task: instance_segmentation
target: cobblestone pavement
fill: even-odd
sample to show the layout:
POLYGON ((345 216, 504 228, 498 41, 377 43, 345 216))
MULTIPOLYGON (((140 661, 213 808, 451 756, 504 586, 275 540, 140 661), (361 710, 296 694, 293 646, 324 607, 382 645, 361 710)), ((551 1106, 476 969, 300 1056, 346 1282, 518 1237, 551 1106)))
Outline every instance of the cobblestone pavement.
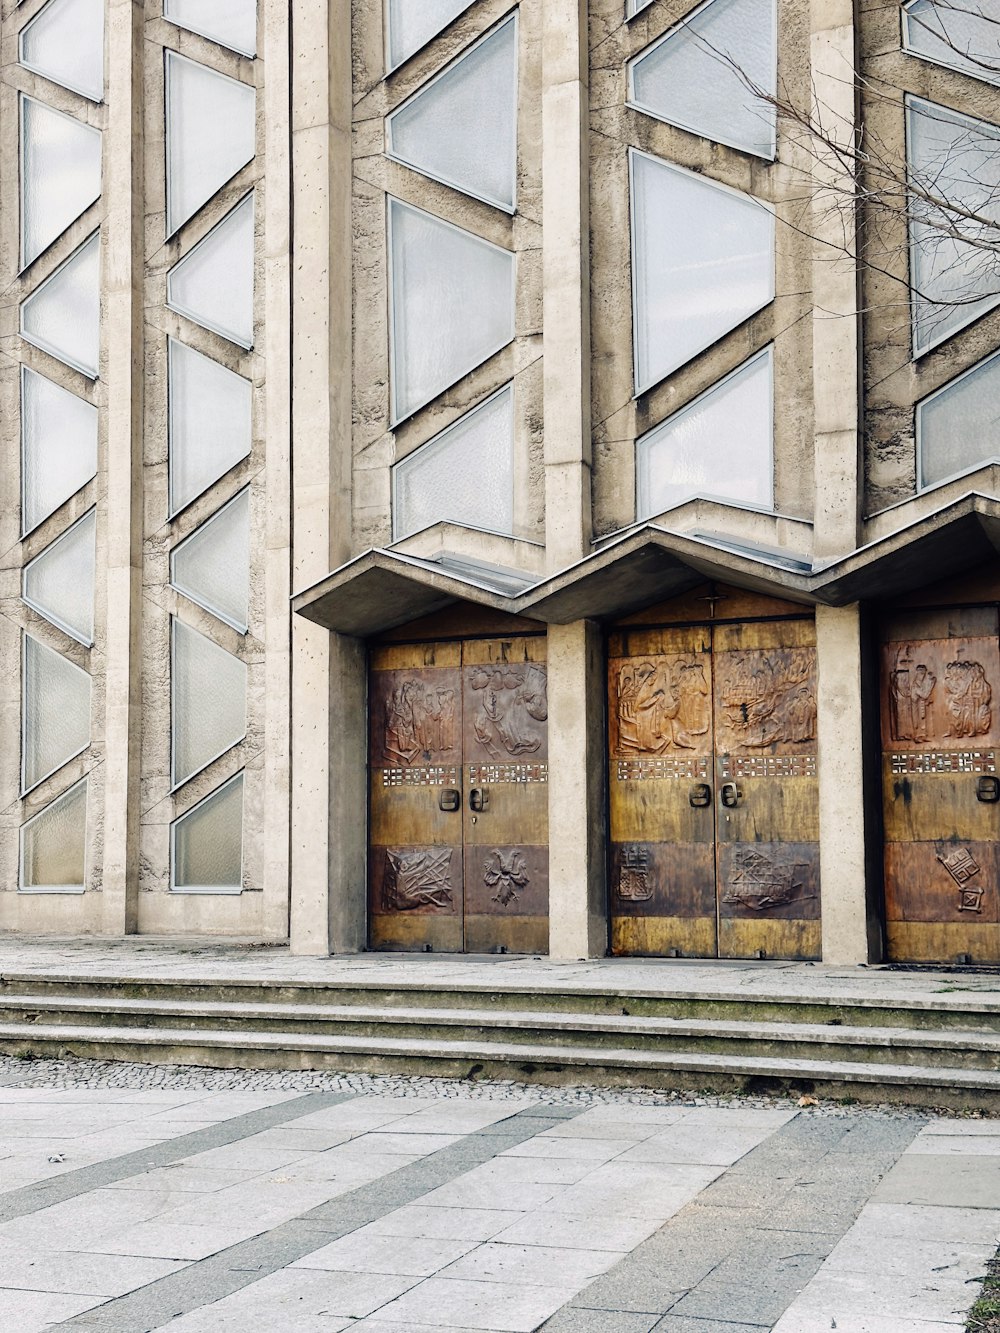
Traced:
POLYGON ((106 1333, 269 1333, 433 1333, 528 1333, 758 1333, 958 1333, 1000 1236, 1000 1122, 877 1109, 658 1093, 321 1073, 224 1071, 88 1062, 0 1060, 0 1330, 80 1329, 106 1333))

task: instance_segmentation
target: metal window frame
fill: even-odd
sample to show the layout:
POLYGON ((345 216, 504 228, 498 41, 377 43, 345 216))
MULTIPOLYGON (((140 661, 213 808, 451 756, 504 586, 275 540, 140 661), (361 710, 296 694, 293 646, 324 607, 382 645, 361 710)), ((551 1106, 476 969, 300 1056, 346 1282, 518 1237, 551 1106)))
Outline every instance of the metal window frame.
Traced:
MULTIPOLYGON (((24 38, 36 23, 54 4, 55 0, 48 1, 33 15, 18 33, 18 64, 45 79, 56 86, 68 89, 96 105, 104 105, 106 90, 106 55, 104 51, 104 43, 102 40, 102 62, 100 95, 95 95, 94 89, 86 89, 79 85, 55 78, 38 65, 26 59, 24 53, 24 38)), ((101 5, 101 21, 106 30, 106 19, 103 5, 101 5)))
POLYGON ((67 664, 87 679, 89 698, 90 728, 92 733, 93 680, 88 672, 26 630, 22 630, 21 655, 21 714, 20 737, 21 748, 20 765, 20 795, 22 799, 71 762, 86 752, 92 746, 92 734, 88 738, 85 744, 66 756, 51 769, 37 777, 29 786, 26 781, 27 727, 29 711, 26 705, 28 693, 27 645, 29 639, 67 664))
POLYGON ((170 795, 174 794, 247 739, 247 718, 248 714, 246 681, 247 663, 218 644, 211 638, 187 623, 173 613, 170 617, 170 647, 170 795), (244 691, 243 731, 239 736, 219 750, 201 765, 180 779, 176 779, 176 739, 177 735, 176 678, 176 637, 175 628, 180 624, 184 629, 205 639, 220 651, 226 653, 242 666, 245 674, 244 691))
POLYGON ((915 429, 916 475, 917 494, 923 494, 987 467, 1000 464, 1000 440, 996 441, 995 452, 982 458, 973 464, 930 483, 923 481, 923 409, 936 399, 951 391, 962 382, 982 370, 991 362, 997 362, 1000 371, 1000 350, 994 350, 968 368, 916 402, 914 406, 915 429))
MULTIPOLYGON (((422 43, 393 64, 391 46, 391 7, 390 0, 383 0, 384 73, 386 77, 402 67, 427 47, 471 7, 473 0, 460 0, 459 8, 443 27, 438 29, 422 43)), ((408 1, 414 4, 414 0, 408 1)))
MULTIPOLYGON (((37 602, 28 596, 26 591, 29 573, 37 563, 47 556, 76 530, 86 523, 93 523, 96 544, 96 504, 67 527, 22 568, 21 593, 21 600, 40 616, 80 644, 87 648, 94 647, 94 607, 92 598, 91 613, 91 634, 89 638, 81 637, 80 633, 66 622, 45 609, 37 602)), ((96 558, 95 560, 95 581, 96 579, 96 558)))
POLYGON ((629 22, 649 7, 653 0, 626 0, 625 9, 625 16, 626 22, 629 22))
MULTIPOLYGON (((182 302, 171 297, 171 281, 174 274, 204 245, 250 201, 251 216, 255 223, 256 206, 255 201, 256 186, 252 188, 185 253, 171 267, 166 274, 167 294, 165 303, 168 308, 183 316, 200 327, 216 333, 245 351, 251 351, 254 346, 254 329, 251 330, 250 340, 246 341, 234 333, 232 329, 223 327, 221 323, 208 321, 196 314, 182 302)), ((255 274, 251 272, 251 307, 255 296, 255 274)), ((253 251, 256 255, 256 243, 253 251)))
POLYGON ((79 896, 87 891, 89 836, 89 774, 85 774, 62 793, 33 815, 19 827, 18 864, 18 879, 17 892, 27 894, 67 894, 79 896), (25 885, 24 880, 25 836, 28 829, 40 818, 50 813, 58 805, 66 800, 82 785, 86 790, 84 814, 84 868, 83 883, 79 885, 25 885))
POLYGON ((28 526, 25 519, 27 508, 25 484, 26 476, 26 438, 25 427, 26 415, 24 410, 26 378, 31 375, 82 403, 92 410, 96 425, 99 415, 99 409, 93 404, 31 367, 22 362, 20 366, 19 386, 20 390, 19 404, 20 410, 19 434, 20 452, 20 527, 22 539, 34 531, 71 498, 97 477, 97 467, 98 433, 95 429, 95 464, 93 473, 57 506, 28 526))
POLYGON ((170 868, 169 889, 170 893, 202 895, 238 896, 244 892, 243 879, 246 843, 245 798, 245 768, 242 768, 170 822, 170 868), (187 885, 179 886, 176 882, 177 857, 176 848, 177 831, 184 822, 203 806, 219 797, 225 790, 237 782, 241 783, 241 831, 240 886, 198 885, 187 885))
MULTIPOLYGON (((998 50, 998 67, 992 78, 988 71, 983 71, 963 65, 958 57, 952 60, 933 56, 916 48, 911 43, 910 23, 909 18, 910 12, 915 6, 918 0, 905 0, 900 10, 901 35, 900 42, 902 51, 908 55, 938 67, 953 70, 965 76, 993 86, 1000 86, 1000 50, 998 50)), ((996 19, 1000 23, 1000 11, 996 19)))
POLYGON ((257 58, 259 44, 257 39, 260 20, 260 6, 254 1, 255 18, 254 33, 254 48, 251 52, 244 48, 223 40, 218 36, 179 18, 173 16, 168 12, 171 5, 171 0, 163 0, 163 19, 183 31, 189 31, 203 37, 226 50, 253 60, 257 58))
MULTIPOLYGON (((99 379, 99 367, 86 366, 69 356, 47 340, 31 334, 24 328, 24 313, 27 307, 71 264, 82 255, 90 245, 96 244, 98 252, 98 296, 101 290, 101 259, 100 228, 93 232, 61 263, 20 302, 18 331, 21 338, 70 368, 76 370, 93 383, 99 379)), ((100 322, 97 339, 100 344, 100 322)))
POLYGON ((220 482, 238 466, 251 456, 253 448, 253 420, 254 410, 252 381, 227 366, 177 338, 167 335, 167 492, 168 520, 173 521, 192 504, 220 482), (220 475, 179 504, 175 499, 174 474, 174 355, 177 347, 203 358, 223 371, 237 378, 247 385, 250 393, 250 431, 246 452, 232 462, 220 475))
POLYGON ((103 136, 100 129, 25 92, 18 91, 18 150, 19 196, 18 204, 19 224, 18 251, 19 274, 23 274, 30 266, 48 250, 82 217, 101 200, 103 192, 103 136), (101 178, 98 193, 58 232, 33 255, 29 259, 25 252, 26 230, 26 216, 25 207, 27 180, 25 113, 29 103, 54 116, 64 119, 76 127, 96 136, 100 144, 101 178))
POLYGON ((191 590, 180 585, 175 579, 175 557, 182 550, 237 502, 246 497, 248 508, 248 532, 250 527, 249 502, 251 487, 249 482, 187 535, 173 546, 169 553, 169 586, 180 594, 244 636, 249 632, 249 619, 245 622, 237 621, 220 610, 206 599, 199 598, 191 590))

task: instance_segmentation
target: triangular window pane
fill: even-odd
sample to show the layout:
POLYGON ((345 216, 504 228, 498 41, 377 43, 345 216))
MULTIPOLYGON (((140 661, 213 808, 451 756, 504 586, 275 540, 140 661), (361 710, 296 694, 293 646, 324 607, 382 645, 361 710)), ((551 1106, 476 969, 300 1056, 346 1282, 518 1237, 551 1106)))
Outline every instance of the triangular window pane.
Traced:
POLYGON ((1000 127, 958 113, 938 105, 908 96, 906 100, 909 178, 913 192, 910 197, 911 281, 913 289, 913 351, 918 357, 984 314, 1000 301, 1000 275, 994 238, 1000 218, 1000 127))
POLYGON ((88 780, 86 776, 22 826, 20 833, 20 890, 27 892, 83 893, 85 889, 86 873, 86 841, 88 780))
POLYGON ((96 515, 93 509, 52 543, 25 567, 23 574, 23 600, 41 615, 86 646, 93 644, 94 619, 95 557, 96 515))
POLYGON ((256 55, 257 33, 257 0, 164 0, 163 13, 165 18, 178 26, 202 35, 234 51, 252 58, 256 55))
POLYGON ((636 445, 637 491, 637 520, 651 518, 695 496, 721 499, 742 505, 771 509, 773 502, 773 445, 772 358, 770 349, 755 357, 641 438, 636 445))
POLYGON ((172 785, 178 787, 244 738, 246 731, 246 667, 244 663, 203 635, 174 618, 172 624, 172 785))
POLYGON ((96 102, 102 102, 104 95, 104 19, 105 0, 51 0, 22 30, 19 40, 19 60, 21 64, 47 78, 96 102))
POLYGON ((22 742, 22 791, 27 792, 85 749, 90 743, 91 680, 87 673, 27 633, 24 638, 22 742))
POLYGON ((1000 352, 992 356, 924 400, 917 405, 918 485, 922 489, 936 485, 978 467, 1000 462, 1000 352))
POLYGON ((167 279, 167 303, 171 308, 207 328, 248 349, 253 345, 254 245, 254 197, 251 193, 169 271, 167 279))
POLYGON ((467 414, 395 466, 393 470, 393 540, 400 540, 437 522, 447 521, 511 535, 513 530, 513 391, 510 385, 467 414))
POLYGON ((246 633, 248 626, 249 577, 250 492, 244 490, 175 548, 171 554, 171 582, 173 587, 242 633, 246 633))
POLYGON ((441 31, 469 6, 470 0, 388 0, 387 15, 388 30, 387 51, 387 65, 390 70, 400 65, 441 31))
POLYGON ((516 103, 517 97, 517 22, 515 14, 468 51, 391 115, 388 124, 390 154, 424 174, 509 211, 514 210, 517 169, 516 103))
POLYGON ((776 49, 775 0, 709 0, 629 63, 629 101, 644 112, 701 136, 770 160, 775 156, 776 113, 773 105, 759 94, 774 96, 776 89, 776 49))
POLYGON ((910 0, 903 8, 904 48, 912 54, 994 84, 1000 83, 1000 3, 996 0, 951 0, 943 5, 940 0, 910 0))
POLYGON ((22 365, 21 375, 22 482, 22 527, 24 535, 32 530, 97 474, 98 409, 65 389, 22 365))
POLYGON ((171 515, 178 512, 251 452, 252 387, 249 381, 211 359, 171 338, 168 343, 169 409, 169 482, 171 515))
POLYGON ((89 378, 96 380, 99 370, 100 316, 100 234, 96 232, 21 304, 21 333, 26 340, 78 370, 89 378))
POLYGON ((511 341, 514 335, 514 255, 408 204, 390 198, 392 317, 392 416, 396 423, 411 414, 511 341))
POLYGON ((240 773, 179 818, 172 826, 172 890, 190 892, 239 892, 242 888, 244 774, 240 773))
POLYGON ((632 188, 635 385, 637 393, 647 390, 774 299, 774 214, 754 199, 635 150, 631 155, 632 188))
POLYGON ((627 18, 632 18, 648 6, 653 0, 627 0, 626 7, 626 14, 627 18))
POLYGON ((166 104, 167 236, 172 235, 255 155, 255 88, 168 50, 166 54, 166 104))
POLYGON ((21 265, 25 268, 54 241, 73 222, 101 196, 101 132, 28 96, 21 95, 21 265))

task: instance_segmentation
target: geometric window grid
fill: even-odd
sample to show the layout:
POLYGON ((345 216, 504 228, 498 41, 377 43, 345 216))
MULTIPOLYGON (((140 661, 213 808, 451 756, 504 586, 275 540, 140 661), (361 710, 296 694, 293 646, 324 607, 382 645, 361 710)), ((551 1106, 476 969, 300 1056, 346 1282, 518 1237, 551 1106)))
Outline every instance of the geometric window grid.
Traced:
POLYGON ((163 11, 164 18, 178 26, 210 39, 240 54, 252 58, 256 55, 257 25, 256 0, 164 0, 163 11))
POLYGON ((440 32, 468 7, 472 0, 388 0, 386 12, 386 60, 387 72, 395 69, 440 32))
POLYGON ((247 672, 245 664, 201 633, 172 617, 171 624, 171 785, 175 790, 246 737, 246 690, 247 672))
POLYGON ((98 408, 23 365, 21 369, 21 426, 22 536, 30 532, 97 474, 98 408))
POLYGON ((990 83, 1000 84, 1000 0, 950 0, 946 5, 937 0, 909 0, 903 7, 903 46, 908 53, 990 83))
POLYGON ((91 510, 69 528, 23 568, 22 598, 27 605, 85 646, 91 647, 94 635, 94 607, 96 510, 91 510))
POLYGON ((392 472, 393 512, 393 541, 398 541, 435 523, 445 521, 512 536, 514 483, 513 466, 513 388, 509 384, 395 465, 392 472))
POLYGON ((24 824, 20 828, 19 891, 27 893, 84 893, 86 881, 86 845, 88 778, 84 777, 24 824))
POLYGON ((774 300, 774 211, 751 197, 634 149, 630 150, 633 246, 634 392, 643 393, 774 300))
POLYGON ((250 491, 247 487, 173 549, 170 556, 170 580, 173 587, 242 634, 248 631, 250 508, 250 491))
POLYGON ((104 101, 104 20, 105 0, 51 0, 23 28, 19 37, 19 64, 95 102, 104 101))
POLYGON ((168 342, 168 412, 170 517, 174 516, 251 452, 252 426, 252 383, 205 355, 171 338, 168 342))
POLYGON ((776 111, 759 93, 773 96, 776 91, 776 0, 707 0, 630 62, 628 68, 629 103, 645 113, 700 136, 769 160, 775 157, 776 111))
POLYGON ((695 497, 720 500, 745 507, 768 509, 773 507, 773 397, 771 348, 766 348, 657 426, 636 443, 637 521, 651 518, 695 497))
POLYGON ((93 380, 99 372, 100 306, 100 232, 95 232, 22 302, 20 309, 20 330, 23 338, 93 380))
POLYGON ((22 790, 25 794, 86 749, 90 743, 91 678, 86 672, 26 632, 23 637, 22 790))
POLYGON ((21 238, 20 261, 22 269, 30 264, 88 208, 101 196, 101 131, 20 93, 21 157, 21 238))
POLYGON ((906 101, 907 162, 911 191, 909 203, 913 344, 914 355, 919 357, 993 308, 1000 300, 1000 278, 994 236, 1000 220, 1000 127, 907 94, 906 101))
POLYGON ((387 123, 388 156, 454 188, 510 212, 514 212, 516 188, 517 48, 517 12, 487 34, 425 85, 389 116, 387 123))
POLYGON ((918 489, 924 490, 991 463, 1000 464, 1000 351, 970 369, 917 404, 916 421, 918 489))
POLYGON ((254 196, 251 192, 175 265, 167 274, 167 306, 242 347, 249 349, 253 342, 254 229, 254 196))
POLYGON ((171 891, 188 893, 237 894, 242 891, 244 773, 240 772, 179 817, 171 826, 171 891))

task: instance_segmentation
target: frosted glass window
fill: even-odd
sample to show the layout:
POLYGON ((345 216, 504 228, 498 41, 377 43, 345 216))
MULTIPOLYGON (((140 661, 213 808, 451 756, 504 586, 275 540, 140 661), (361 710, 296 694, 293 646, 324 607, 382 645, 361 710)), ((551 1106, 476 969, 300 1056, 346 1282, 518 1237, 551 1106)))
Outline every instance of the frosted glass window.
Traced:
POLYGON ((244 776, 240 773, 179 818, 172 826, 172 887, 175 891, 198 892, 240 892, 242 886, 244 776))
POLYGON ((387 66, 390 70, 401 64, 446 27, 469 6, 470 0, 387 0, 387 66))
POLYGON ((629 18, 633 17, 647 7, 653 0, 627 0, 626 9, 626 16, 629 18))
POLYGON ((167 188, 166 229, 169 237, 255 156, 255 88, 172 52, 166 51, 166 164, 167 188))
POLYGON ((442 520, 513 535, 513 391, 509 385, 397 464, 393 470, 393 540, 398 540, 442 520))
POLYGON ((92 510, 52 543, 25 567, 23 574, 23 600, 41 615, 86 646, 93 644, 94 617, 96 513, 92 510))
POLYGON ((172 785, 179 786, 245 737, 246 730, 246 668, 244 663, 203 635, 174 618, 172 623, 172 785))
POLYGON ((248 626, 249 578, 250 494, 248 489, 243 491, 175 548, 171 554, 171 583, 176 589, 242 633, 246 633, 248 626))
POLYGON ((98 408, 26 367, 21 366, 22 509, 22 530, 26 535, 97 474, 98 408))
POLYGON ((903 31, 904 47, 910 53, 992 83, 1000 83, 1000 0, 913 0, 903 6, 903 31))
POLYGON ((97 379, 99 368, 100 319, 100 234, 96 232, 22 303, 20 313, 22 336, 29 342, 54 356, 92 379, 97 379))
POLYGON ((168 343, 169 409, 169 484, 171 515, 178 512, 251 452, 252 385, 249 381, 200 353, 171 338, 168 343))
POLYGON ((651 387, 774 299, 774 212, 753 199, 643 153, 632 151, 631 155, 635 385, 637 394, 651 387))
POLYGON ((86 672, 30 635, 24 634, 22 738, 22 791, 27 792, 88 747, 90 741, 91 680, 86 672))
POLYGON ((252 58, 256 55, 257 35, 257 0, 164 0, 163 16, 178 26, 206 37, 236 52, 252 58))
POLYGON ((917 404, 918 485, 922 490, 988 463, 1000 463, 1000 353, 997 353, 917 404))
POLYGON ((396 423, 411 414, 511 341, 514 335, 514 254, 395 199, 389 199, 392 323, 392 416, 396 423))
POLYGON ((84 892, 86 879, 86 843, 88 779, 84 778, 22 826, 20 833, 20 890, 27 892, 84 892))
POLYGON ((770 509, 773 504, 773 443, 772 358, 770 349, 756 356, 640 439, 636 444, 637 520, 653 517, 692 497, 701 496, 770 509))
POLYGON ((247 196, 181 260, 169 271, 167 279, 167 304, 176 311, 247 349, 253 345, 254 239, 254 195, 247 196))
POLYGON ((909 177, 912 191, 910 201, 911 274, 914 354, 919 356, 990 310, 1000 299, 1000 276, 995 249, 995 229, 1000 220, 1000 131, 998 127, 914 97, 906 97, 909 177), (962 213, 975 214, 980 220, 971 220, 962 213))
POLYGON ((630 104, 653 116, 704 137, 770 160, 775 156, 776 113, 774 107, 753 92, 755 88, 772 95, 776 92, 776 25, 775 0, 708 0, 628 64, 630 104))
POLYGON ((21 95, 21 265, 25 268, 98 198, 101 192, 101 132, 28 96, 21 95))
POLYGON ((430 177, 512 212, 515 205, 517 166, 517 20, 514 14, 397 109, 388 119, 389 154, 430 177))
POLYGON ((48 4, 22 29, 19 40, 19 60, 22 65, 96 102, 102 101, 104 94, 104 50, 105 0, 49 0, 48 4))

